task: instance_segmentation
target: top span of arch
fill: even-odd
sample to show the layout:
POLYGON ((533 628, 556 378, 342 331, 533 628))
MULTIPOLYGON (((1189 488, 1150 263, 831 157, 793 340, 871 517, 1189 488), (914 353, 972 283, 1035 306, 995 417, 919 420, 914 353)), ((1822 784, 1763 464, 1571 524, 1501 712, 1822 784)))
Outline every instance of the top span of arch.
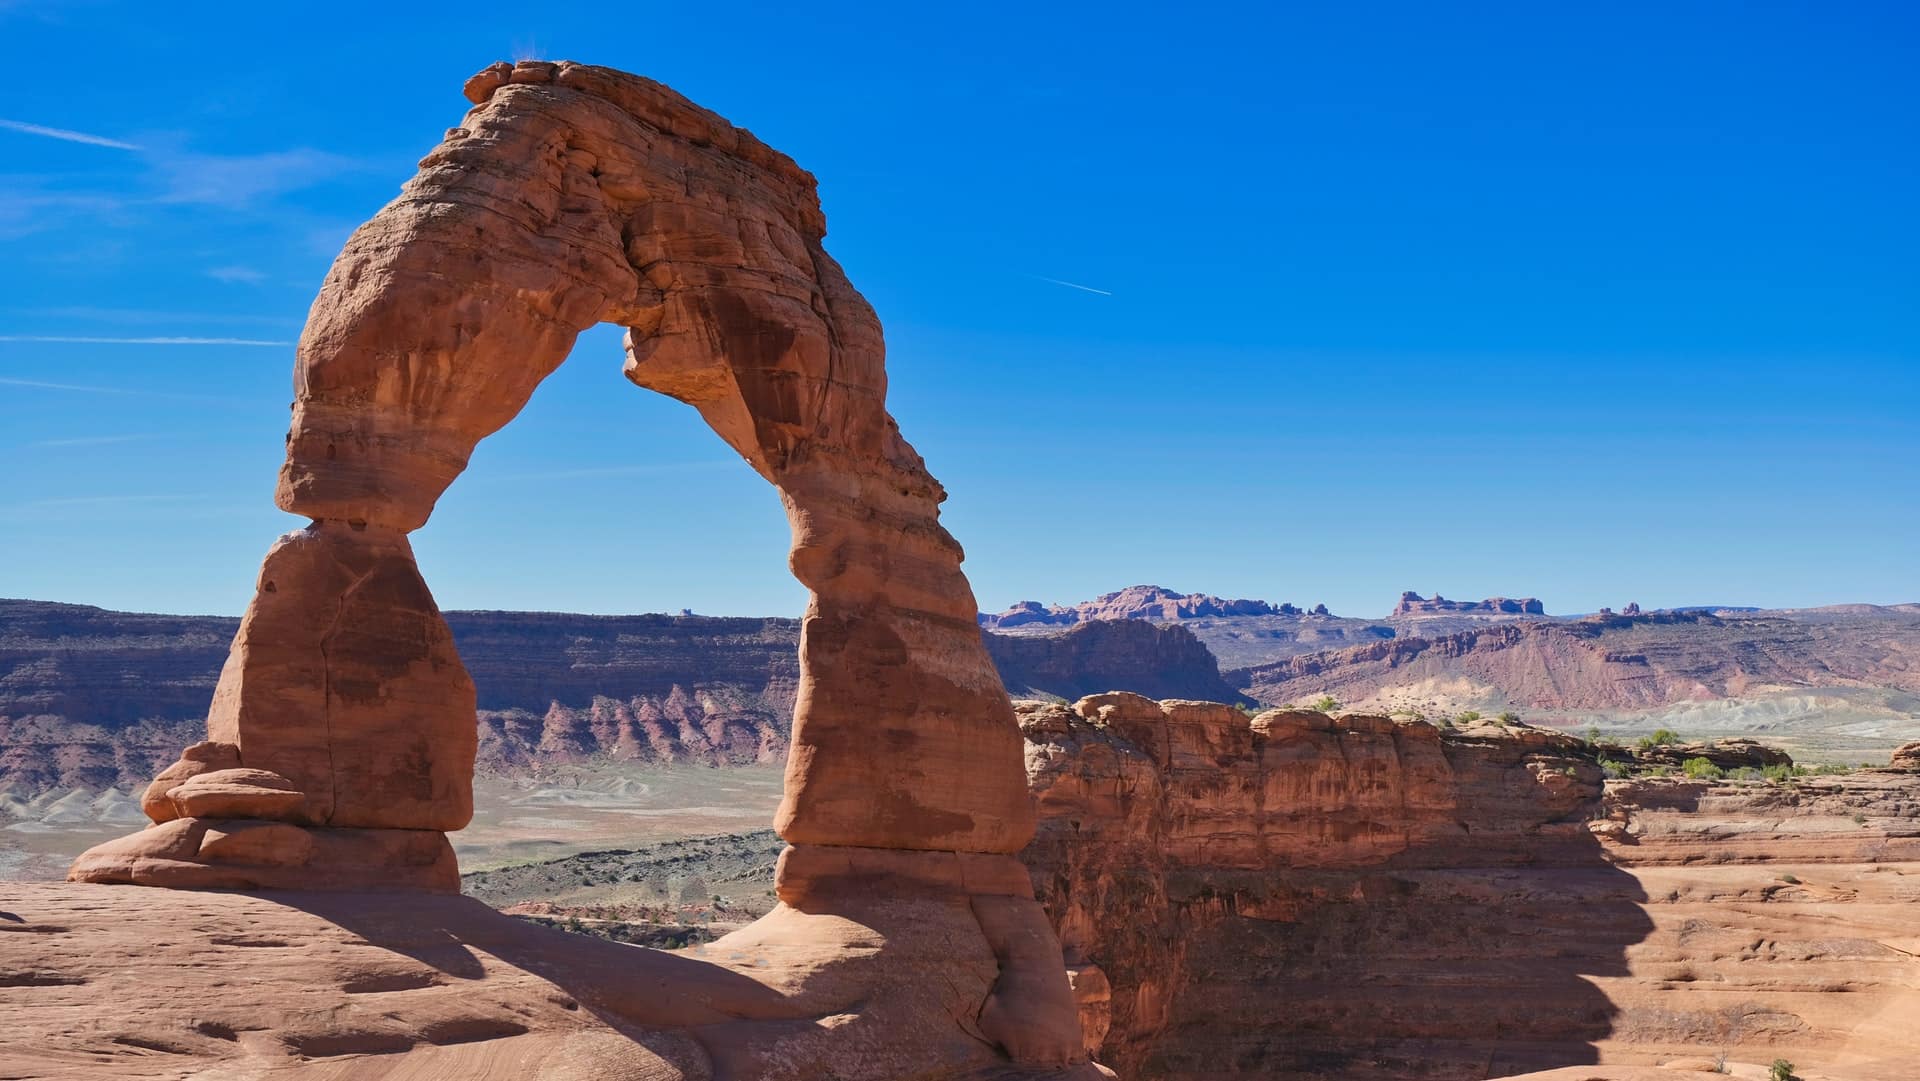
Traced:
POLYGON ((429 155, 396 199, 353 235, 326 278, 299 344, 293 423, 277 501, 284 509, 318 519, 366 522, 407 531, 422 525, 479 440, 505 424, 568 353, 578 332, 603 321, 629 328, 629 379, 697 406, 720 435, 771 481, 800 457, 847 452, 897 463, 910 490, 939 493, 885 416, 884 346, 877 317, 820 245, 826 229, 813 176, 745 131, 651 80, 587 64, 525 62, 488 68, 466 84, 475 106, 429 155))

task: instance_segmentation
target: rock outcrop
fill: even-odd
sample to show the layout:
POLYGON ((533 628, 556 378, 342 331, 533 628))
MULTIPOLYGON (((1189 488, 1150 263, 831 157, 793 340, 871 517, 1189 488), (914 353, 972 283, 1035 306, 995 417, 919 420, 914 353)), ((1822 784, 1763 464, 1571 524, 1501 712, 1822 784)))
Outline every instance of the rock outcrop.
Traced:
POLYGON ((1478 601, 1452 601, 1436 593, 1432 598, 1423 598, 1417 592, 1405 591, 1402 595, 1390 618, 1402 618, 1433 614, 1544 615, 1543 602, 1536 598, 1517 598, 1493 597, 1478 601))
POLYGON ((1627 879, 1606 869, 1585 823, 1600 795, 1602 772, 1576 739, 1543 730, 1484 725, 1453 732, 1376 717, 1273 711, 1253 717, 1226 705, 1101 694, 1067 707, 1022 707, 1030 775, 1042 813, 1040 832, 1025 857, 1074 969, 1099 972, 1081 1006, 1105 1033, 1098 1057, 1123 1076, 1143 1078, 1488 1076, 1579 1061, 1607 1031, 1605 1004, 1577 975, 1580 960, 1616 952, 1645 925, 1624 898, 1576 915, 1558 907, 1568 878, 1610 877, 1625 897, 1627 879), (1541 950, 1543 934, 1571 957, 1541 950), (1525 942, 1506 933, 1527 926, 1525 942))
POLYGON ((1636 1077, 1633 1067, 1723 1056, 1756 1078, 1776 1056, 1802 1064, 1807 1076, 1897 1081, 1920 1052, 1920 980, 1913 931, 1920 877, 1920 783, 1893 769, 1772 782, 1672 778, 1604 781, 1592 747, 1556 731, 1482 724, 1448 730, 1378 717, 1273 711, 1254 716, 1219 705, 1100 694, 1068 706, 1022 705, 1020 714, 1042 823, 1025 859, 1064 944, 1088 1047, 1127 1078, 1462 1079, 1607 1062, 1552 1078, 1636 1077))
POLYGON ((1021 637, 988 634, 985 642, 1003 681, 1017 696, 1051 695, 1071 700, 1118 687, 1153 698, 1187 698, 1220 701, 1247 701, 1222 679, 1215 657, 1186 627, 1128 620, 1081 623, 1060 635, 1021 637))
MULTIPOLYGON (((1297 616, 1306 614, 1299 606, 1246 599, 1227 599, 1205 594, 1182 594, 1154 585, 1138 585, 1074 605, 1045 606, 1036 601, 1020 601, 997 615, 980 614, 979 623, 987 629, 1010 630, 1021 627, 1063 627, 1096 621, 1141 620, 1167 622, 1214 617, 1268 616, 1276 615, 1297 616)), ((1315 615, 1328 615, 1323 604, 1314 608, 1315 615)))
MULTIPOLYGON (((775 878, 781 906, 714 946, 738 966, 648 984, 664 1002, 707 999, 706 982, 740 982, 757 1007, 678 1018, 663 1008, 654 1024, 751 1023, 704 1047, 704 1069, 721 1076, 944 1076, 1003 1065, 1090 1073, 1058 943, 1017 859, 1035 824, 1011 705, 984 648, 958 545, 937 521, 944 493, 889 416, 879 320, 821 245, 825 230, 812 176, 744 131, 653 82, 599 67, 532 61, 491 67, 466 83, 474 107, 393 201, 351 237, 323 284, 297 350, 294 412, 275 502, 312 522, 271 548, 214 694, 207 747, 193 749, 150 803, 181 816, 83 854, 71 873, 79 882, 195 886, 366 888, 384 868, 387 887, 456 888, 452 861, 421 857, 471 816, 475 691, 407 543, 481 440, 509 422, 590 325, 625 325, 628 379, 687 403, 783 497, 793 530, 790 568, 809 590, 779 832, 789 845, 775 878)), ((700 1070, 677 1062, 649 1076, 682 1077, 700 1070)))

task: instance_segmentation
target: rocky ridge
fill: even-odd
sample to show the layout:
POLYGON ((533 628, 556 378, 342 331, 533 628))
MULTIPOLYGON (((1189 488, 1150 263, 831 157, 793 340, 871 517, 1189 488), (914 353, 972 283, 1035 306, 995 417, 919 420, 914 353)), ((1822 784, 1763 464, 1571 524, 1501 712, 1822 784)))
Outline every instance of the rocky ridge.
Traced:
POLYGON ((1261 702, 1283 703, 1327 693, 1344 702, 1392 705, 1394 692, 1449 680, 1479 687, 1486 703, 1538 710, 1640 709, 1686 701, 1719 699, 1776 688, 1873 687, 1920 694, 1920 608, 1902 605, 1816 617, 1816 612, 1715 614, 1701 611, 1598 615, 1575 620, 1509 622, 1448 635, 1400 638, 1235 670, 1227 679, 1261 702))
POLYGON ((1221 705, 1101 695, 1064 707, 1033 704, 1020 711, 1042 829, 1023 857, 1064 943, 1088 1043, 1100 1061, 1131 1078, 1482 1078, 1588 1063, 1609 1063, 1565 1078, 1630 1077, 1636 1067, 1722 1060, 1752 1077, 1778 1056, 1800 1064, 1806 1077, 1896 1081, 1920 1050, 1920 970, 1911 922, 1920 905, 1920 782, 1893 768, 1779 782, 1652 778, 1604 781, 1592 747, 1559 733, 1486 723, 1453 730, 1380 717, 1273 711, 1253 717, 1221 705))
POLYGON ((1403 593, 1391 616, 1401 618, 1432 614, 1545 615, 1543 602, 1536 598, 1517 598, 1494 597, 1475 602, 1450 600, 1436 593, 1430 598, 1423 598, 1416 592, 1408 591, 1403 593))
MULTIPOLYGON (((799 620, 656 615, 618 616, 455 610, 444 616, 476 689, 478 769, 511 776, 571 762, 740 764, 784 757, 799 682, 799 620)), ((239 622, 236 618, 153 616, 46 602, 0 600, 0 814, 39 818, 31 804, 45 794, 136 792, 186 744, 205 738, 208 703, 239 622)), ((989 634, 985 643, 1005 682, 1024 692, 1074 699, 1092 690, 1120 687, 1160 696, 1234 698, 1212 657, 1183 627, 1087 624, 1059 637, 1013 640, 989 634)))

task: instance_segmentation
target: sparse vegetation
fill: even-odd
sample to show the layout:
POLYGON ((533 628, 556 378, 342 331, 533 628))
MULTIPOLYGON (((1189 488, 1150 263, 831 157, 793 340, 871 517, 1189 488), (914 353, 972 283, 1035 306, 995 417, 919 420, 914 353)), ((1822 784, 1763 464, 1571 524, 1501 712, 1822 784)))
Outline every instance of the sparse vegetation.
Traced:
POLYGON ((1656 747, 1669 746, 1682 742, 1679 735, 1671 730, 1660 728, 1650 735, 1642 738, 1637 742, 1638 749, 1642 751, 1652 750, 1656 747))
POLYGON ((1798 768, 1791 765, 1779 764, 1764 766, 1760 771, 1761 775, 1768 781, 1775 784, 1784 784, 1790 780, 1798 774, 1798 768))
POLYGON ((1329 695, 1323 695, 1312 703, 1310 708, 1323 713, 1330 713, 1340 708, 1340 703, 1333 697, 1329 695))
POLYGON ((1585 741, 1589 744, 1598 744, 1601 738, 1601 732, 1599 728, 1596 724, 1589 724, 1585 732, 1585 741))
POLYGON ((1504 726, 1508 726, 1520 723, 1521 719, 1518 714, 1512 711, 1504 711, 1497 715, 1497 721, 1504 726))
POLYGON ((1851 816, 1851 820, 1857 825, 1863 827, 1867 824, 1868 820, 1866 816, 1860 813, 1856 813, 1851 816))
POLYGON ((1608 779, 1622 779, 1632 775, 1632 768, 1630 764, 1601 755, 1596 761, 1608 779))
POLYGON ((1800 884, 1800 880, 1794 875, 1790 873, 1784 873, 1778 876, 1778 880, 1784 883, 1792 885, 1796 885, 1800 884))
POLYGON ((1794 1065, 1789 1061, 1782 1058, 1776 1058, 1771 1064, 1769 1074, 1769 1081, 1801 1081, 1794 1072, 1794 1065))
POLYGON ((1708 759, 1703 757, 1696 757, 1685 760, 1682 765, 1682 771, 1688 778, 1698 780, 1710 780, 1723 778, 1727 775, 1725 770, 1708 759))
POLYGON ((1458 714, 1455 719, 1458 723, 1465 724, 1476 722, 1482 719, 1482 715, 1478 711, 1468 710, 1458 714))

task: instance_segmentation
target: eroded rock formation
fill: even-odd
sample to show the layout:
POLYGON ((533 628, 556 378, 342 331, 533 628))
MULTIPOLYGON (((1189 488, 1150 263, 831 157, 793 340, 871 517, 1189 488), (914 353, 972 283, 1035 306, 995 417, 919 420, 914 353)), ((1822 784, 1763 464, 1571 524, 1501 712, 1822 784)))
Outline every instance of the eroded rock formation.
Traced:
POLYGON ((1447 599, 1437 593, 1430 598, 1423 598, 1415 591, 1405 591, 1389 618, 1409 617, 1430 614, 1470 614, 1539 615, 1544 614, 1543 602, 1536 598, 1516 598, 1494 597, 1478 601, 1459 601, 1447 599))
POLYGON ((781 495, 793 530, 790 568, 810 590, 779 832, 790 845, 778 872, 779 909, 715 946, 777 1005, 731 1016, 755 1026, 703 1047, 718 1076, 820 1076, 903 1077, 1011 1062, 1030 1068, 1067 1067, 1086 1060, 1057 942, 1016 858, 1034 827, 1011 706, 982 643, 958 545, 937 521, 944 493, 887 413, 884 349, 877 317, 820 244, 826 230, 812 176, 747 133, 653 82, 595 66, 526 62, 488 68, 465 86, 474 107, 393 201, 352 236, 326 278, 299 344, 292 423, 275 501, 312 522, 272 547, 216 688, 206 744, 167 770, 148 804, 164 823, 83 854, 71 873, 77 881, 185 886, 332 887, 457 887, 445 834, 471 816, 475 691, 407 544, 481 440, 510 421, 587 327, 607 321, 628 327, 626 377, 691 405, 781 495), (940 987, 922 996, 904 992, 930 974, 902 964, 934 966, 940 987), (846 1017, 802 1034, 771 1021, 846 1017), (940 943, 937 953, 901 959, 900 942, 940 943))
POLYGON ((1025 858, 1064 943, 1088 1047, 1127 1078, 1193 1081, 1233 1078, 1473 1079, 1586 1063, 1611 1063, 1546 1076, 1571 1080, 1638 1077, 1635 1065, 1731 1062, 1740 1076, 1765 1077, 1764 1064, 1785 1056, 1818 1078, 1905 1079, 1920 1047, 1920 981, 1913 924, 1920 893, 1920 783, 1897 768, 1774 782, 1662 778, 1603 782, 1593 748, 1557 731, 1483 724, 1453 730, 1371 716, 1272 711, 1253 717, 1223 705, 1100 694, 1069 706, 1022 705, 1020 713, 1042 824, 1025 858))

